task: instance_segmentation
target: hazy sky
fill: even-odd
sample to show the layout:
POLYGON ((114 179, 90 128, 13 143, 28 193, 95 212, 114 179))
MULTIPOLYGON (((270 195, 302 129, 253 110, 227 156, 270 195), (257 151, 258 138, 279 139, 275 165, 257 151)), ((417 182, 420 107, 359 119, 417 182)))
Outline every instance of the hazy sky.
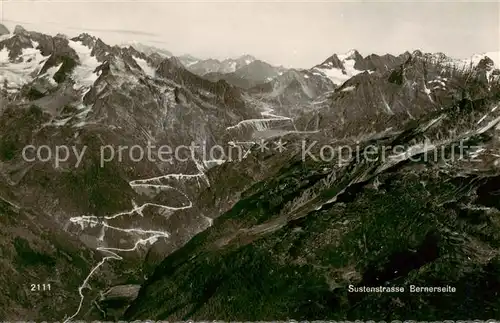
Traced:
POLYGON ((310 67, 321 62, 333 53, 343 53, 352 48, 358 49, 362 54, 377 53, 398 53, 415 49, 433 52, 441 51, 456 57, 467 57, 474 53, 500 51, 500 2, 419 2, 399 1, 395 2, 297 1, 137 1, 3 0, 0 5, 2 21, 9 29, 20 23, 27 29, 54 34, 58 32, 73 36, 86 31, 112 44, 133 40, 168 49, 176 55, 187 53, 203 58, 211 57, 220 58, 233 57, 248 53, 274 64, 281 64, 288 67, 310 67))

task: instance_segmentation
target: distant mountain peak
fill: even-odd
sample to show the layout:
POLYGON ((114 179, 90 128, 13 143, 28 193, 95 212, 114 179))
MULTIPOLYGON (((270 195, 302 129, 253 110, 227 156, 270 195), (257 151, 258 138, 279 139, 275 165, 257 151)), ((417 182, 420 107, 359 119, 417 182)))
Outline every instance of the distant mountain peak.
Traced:
POLYGON ((413 51, 412 51, 411 55, 417 57, 423 56, 423 52, 421 50, 417 49, 413 51))
POLYGON ((492 59, 487 56, 484 57, 484 58, 480 60, 477 66, 479 69, 492 70, 494 67, 495 63, 492 59))
POLYGON ((338 56, 341 60, 356 59, 360 57, 362 58, 361 54, 355 49, 352 49, 343 54, 338 55, 338 56))
POLYGON ((94 36, 88 33, 82 33, 78 35, 75 39, 81 40, 82 41, 87 40, 91 40, 95 41, 97 38, 94 36))
POLYGON ((27 32, 25 28, 20 25, 16 25, 14 29, 14 30, 13 34, 15 35, 19 34, 23 34, 27 32))
MULTIPOLYGON (((241 56, 236 60, 242 60, 252 62, 257 60, 258 59, 253 56, 248 54, 245 54, 241 56)), ((247 64, 249 64, 248 62, 247 64)))
POLYGON ((357 69, 360 63, 364 58, 356 49, 352 49, 347 52, 343 54, 334 54, 328 58, 322 63, 312 68, 321 73, 330 79, 334 84, 339 85, 346 81, 348 79, 364 70, 357 69))
POLYGON ((74 41, 80 42, 84 45, 90 48, 93 48, 97 41, 97 38, 87 33, 83 33, 74 38, 71 39, 74 41))
POLYGON ((482 60, 487 58, 491 61, 493 62, 493 66, 496 68, 500 68, 500 52, 487 52, 483 53, 477 54, 472 55, 469 59, 465 60, 475 66, 479 64, 482 60))

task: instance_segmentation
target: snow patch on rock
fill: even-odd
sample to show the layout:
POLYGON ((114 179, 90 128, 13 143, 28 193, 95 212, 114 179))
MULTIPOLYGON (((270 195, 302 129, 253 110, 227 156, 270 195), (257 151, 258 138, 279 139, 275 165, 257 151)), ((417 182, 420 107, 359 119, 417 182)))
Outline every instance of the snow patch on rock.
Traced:
POLYGON ((155 69, 145 60, 144 59, 133 56, 133 57, 136 62, 141 68, 145 74, 149 76, 154 78, 155 76, 155 69))
POLYGON ((352 50, 342 55, 337 55, 338 59, 342 62, 343 69, 334 67, 331 61, 326 64, 321 66, 314 67, 313 70, 319 72, 323 75, 327 77, 336 85, 340 85, 352 77, 365 71, 355 70, 354 66, 356 62, 354 58, 355 51, 352 50))
POLYGON ((74 89, 77 90, 84 88, 88 89, 92 86, 99 76, 99 74, 95 72, 97 68, 100 64, 95 56, 91 54, 92 50, 78 41, 71 41, 70 39, 69 43, 70 47, 77 53, 80 61, 80 65, 77 65, 74 70, 72 77, 75 82, 74 89))
POLYGON ((21 53, 20 57, 14 62, 10 61, 9 56, 10 52, 8 48, 4 47, 0 52, 0 89, 6 85, 9 92, 14 92, 20 89, 24 85, 32 81, 42 66, 42 64, 46 59, 37 48, 39 43, 32 41, 32 48, 24 48, 21 53))

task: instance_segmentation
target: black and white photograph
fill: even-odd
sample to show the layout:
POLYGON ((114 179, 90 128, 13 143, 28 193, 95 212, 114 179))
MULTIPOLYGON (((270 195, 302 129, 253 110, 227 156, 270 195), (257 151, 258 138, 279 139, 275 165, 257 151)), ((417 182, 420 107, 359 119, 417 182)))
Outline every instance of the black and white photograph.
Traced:
POLYGON ((500 319, 500 1, 372 1, 185 0, 0 0, 0 322, 293 322, 316 321, 389 322, 484 321, 500 319))

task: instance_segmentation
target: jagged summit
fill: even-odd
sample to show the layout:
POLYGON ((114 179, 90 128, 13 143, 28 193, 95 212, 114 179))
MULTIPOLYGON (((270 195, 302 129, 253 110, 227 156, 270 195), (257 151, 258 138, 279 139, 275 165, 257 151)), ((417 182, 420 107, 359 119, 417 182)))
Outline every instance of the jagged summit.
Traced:
POLYGON ((247 65, 258 59, 249 54, 245 54, 235 59, 230 58, 227 60, 233 60, 242 62, 247 65))
POLYGON ((93 47, 95 44, 98 38, 94 36, 87 33, 83 33, 71 39, 75 40, 73 41, 78 41, 88 47, 93 47))
POLYGON ((329 57, 324 61, 320 64, 318 66, 330 67, 337 68, 343 68, 343 64, 337 54, 333 54, 333 55, 329 57))
POLYGON ((359 52, 358 50, 354 49, 350 49, 350 50, 344 53, 335 53, 333 54, 328 58, 324 61, 333 60, 340 60, 340 61, 352 59, 362 59, 363 57, 359 52))
POLYGON ((67 35, 62 33, 57 33, 55 36, 55 37, 67 39, 69 39, 71 38, 67 35))
POLYGON ((322 63, 313 67, 312 70, 318 73, 320 73, 327 77, 336 85, 340 85, 348 79, 364 70, 358 68, 358 66, 363 59, 363 56, 356 50, 353 49, 343 54, 334 54, 328 58, 322 63))
POLYGON ((412 56, 417 57, 423 56, 423 52, 419 49, 416 49, 412 51, 411 54, 412 56))
POLYGON ((495 64, 495 63, 490 57, 486 56, 480 60, 477 65, 477 68, 481 69, 490 70, 494 68, 495 64))
POLYGON ((363 57, 359 52, 359 51, 355 49, 352 49, 343 54, 339 54, 338 57, 343 60, 352 59, 356 60, 361 59, 363 59, 363 57))
POLYGON ((16 25, 13 32, 14 35, 26 33, 27 32, 25 28, 20 25, 16 25))
POLYGON ((359 54, 358 50, 354 49, 351 49, 349 50, 345 53, 343 54, 349 57, 350 56, 359 55, 359 54))
POLYGON ((471 57, 465 60, 465 62, 470 63, 468 64, 476 65, 480 63, 480 61, 486 58, 490 59, 493 63, 495 68, 500 68, 500 51, 496 51, 498 52, 488 52, 477 54, 472 55, 471 57))

